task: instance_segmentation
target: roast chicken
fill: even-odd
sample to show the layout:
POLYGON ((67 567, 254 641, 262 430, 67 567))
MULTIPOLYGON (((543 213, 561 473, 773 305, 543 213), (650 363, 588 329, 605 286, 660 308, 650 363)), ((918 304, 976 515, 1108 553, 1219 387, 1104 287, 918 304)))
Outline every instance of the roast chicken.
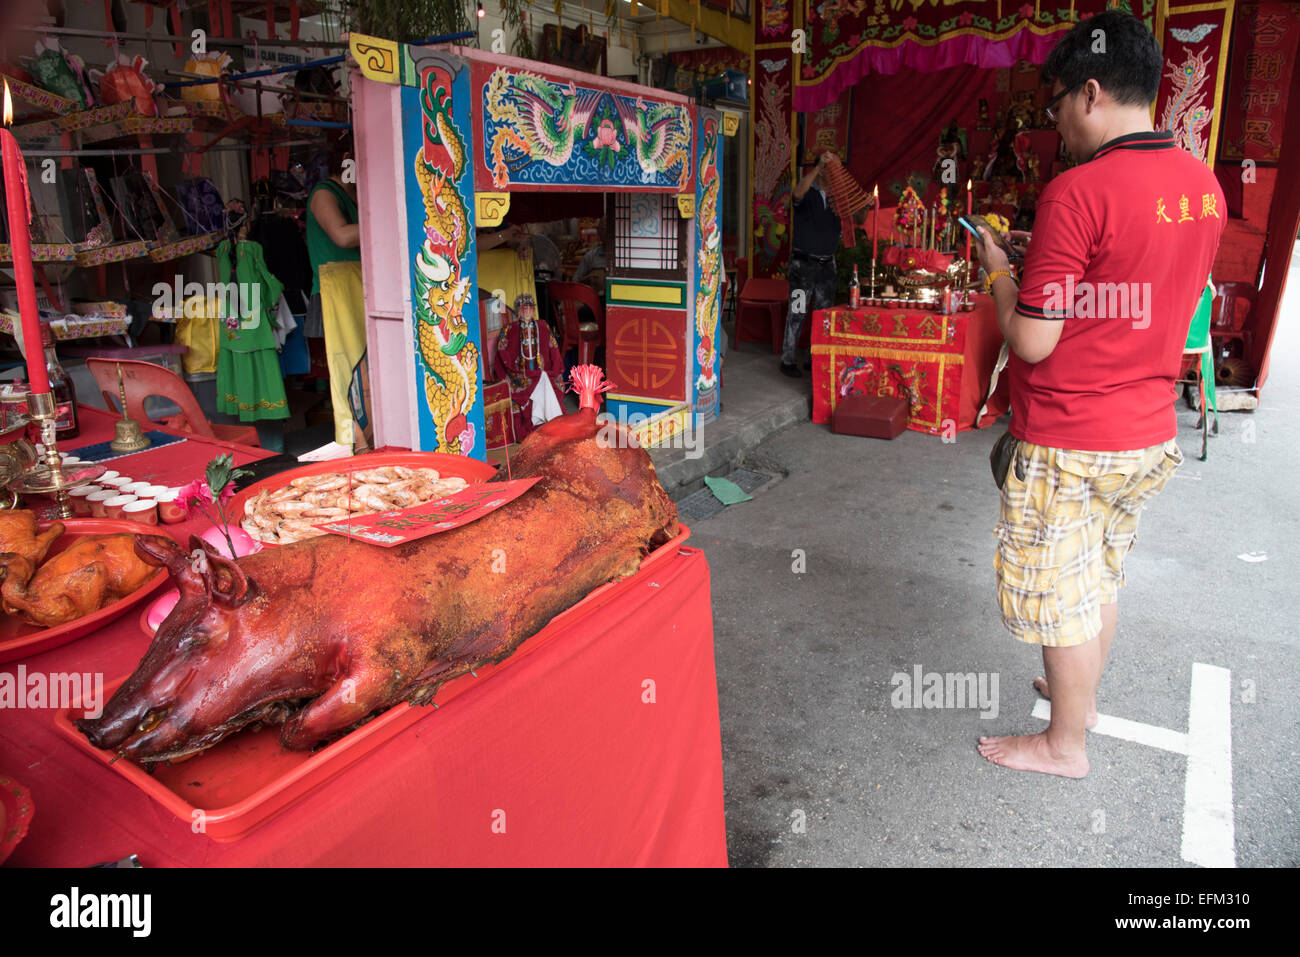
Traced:
MULTIPOLYGON (((135 591, 156 573, 156 569, 140 558, 135 551, 135 534, 123 533, 81 536, 70 546, 40 566, 27 555, 12 552, 0 555, 0 572, 4 610, 11 614, 21 614, 30 623, 48 627, 72 621, 92 613, 135 591)), ((64 526, 56 524, 45 535, 57 528, 61 534, 64 526)))
POLYGON ((204 750, 251 723, 280 724, 282 745, 303 750, 331 740, 399 702, 429 703, 442 684, 488 662, 501 661, 557 615, 609 580, 636 573, 644 554, 677 534, 677 510, 658 482, 650 458, 619 426, 597 422, 593 386, 589 381, 579 412, 552 420, 526 437, 513 458, 513 478, 539 476, 541 481, 510 503, 468 525, 388 548, 327 534, 230 561, 193 538, 190 552, 159 536, 139 536, 136 547, 149 561, 168 567, 181 595, 177 605, 160 626, 142 661, 107 703, 101 716, 77 724, 94 745, 142 763, 180 758, 204 750))
POLYGON ((36 530, 37 523, 34 513, 29 510, 0 511, 0 556, 12 553, 24 558, 35 567, 39 566, 51 546, 65 531, 65 525, 56 521, 46 530, 38 534, 36 530))

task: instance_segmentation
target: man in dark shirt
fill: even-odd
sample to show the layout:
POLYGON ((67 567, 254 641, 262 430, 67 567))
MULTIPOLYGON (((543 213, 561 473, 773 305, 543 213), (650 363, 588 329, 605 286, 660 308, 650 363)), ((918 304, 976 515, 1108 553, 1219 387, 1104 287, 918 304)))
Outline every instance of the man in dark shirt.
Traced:
POLYGON ((838 246, 841 227, 840 219, 831 206, 828 189, 823 172, 832 154, 824 152, 794 188, 793 243, 787 274, 791 297, 782 353, 781 372, 789 376, 801 377, 796 352, 803 327, 810 312, 831 307, 833 303, 836 285, 835 252, 838 246))

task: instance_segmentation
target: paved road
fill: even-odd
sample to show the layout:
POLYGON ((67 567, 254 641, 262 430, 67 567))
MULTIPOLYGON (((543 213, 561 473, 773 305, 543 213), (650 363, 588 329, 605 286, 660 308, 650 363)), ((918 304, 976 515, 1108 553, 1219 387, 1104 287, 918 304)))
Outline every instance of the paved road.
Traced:
MULTIPOLYGON (((734 866, 868 865, 883 866, 986 865, 1181 866, 1188 757, 1133 741, 1093 734, 1088 742, 1092 773, 1082 782, 1010 771, 985 762, 974 750, 979 734, 1040 730, 1031 678, 1041 672, 1041 654, 1007 636, 995 611, 991 559, 997 498, 985 460, 995 432, 962 433, 952 445, 911 431, 892 443, 831 435, 826 428, 803 423, 775 435, 750 455, 750 466, 785 473, 746 502, 694 527, 693 543, 704 548, 711 562, 730 856, 734 866), (977 673, 998 681, 997 717, 985 719, 978 709, 894 708, 891 676, 923 672, 977 673), (801 549, 807 570, 795 572, 801 549)), ((1296 267, 1260 411, 1226 414, 1207 463, 1199 463, 1195 416, 1180 405, 1180 437, 1188 462, 1145 515, 1121 595, 1119 630, 1101 689, 1102 713, 1187 733, 1193 662, 1230 670, 1233 851, 1238 866, 1296 866, 1300 861, 1297 677, 1300 672, 1300 524, 1295 503, 1300 474, 1300 267, 1296 267), (1246 562, 1238 555, 1264 554, 1267 561, 1246 562)))

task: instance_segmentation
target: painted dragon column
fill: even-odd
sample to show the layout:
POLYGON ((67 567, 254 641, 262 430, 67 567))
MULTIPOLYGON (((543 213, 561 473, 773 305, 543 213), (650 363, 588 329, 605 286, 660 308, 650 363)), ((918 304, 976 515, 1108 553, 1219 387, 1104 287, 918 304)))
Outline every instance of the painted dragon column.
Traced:
POLYGON ((475 252, 472 163, 467 162, 471 140, 469 63, 445 51, 406 45, 354 34, 349 43, 360 74, 353 83, 357 168, 370 373, 375 393, 376 443, 486 459, 475 252))

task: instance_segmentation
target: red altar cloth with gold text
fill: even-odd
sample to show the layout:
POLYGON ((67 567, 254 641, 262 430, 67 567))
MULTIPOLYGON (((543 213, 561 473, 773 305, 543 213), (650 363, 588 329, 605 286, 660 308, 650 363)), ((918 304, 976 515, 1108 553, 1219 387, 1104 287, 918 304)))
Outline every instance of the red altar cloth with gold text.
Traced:
POLYGON ((935 434, 986 427, 1009 408, 1006 378, 1001 377, 983 418, 977 422, 1003 340, 998 328, 992 298, 983 295, 975 297, 976 310, 946 316, 932 310, 892 306, 871 306, 852 310, 842 305, 812 314, 813 422, 828 423, 839 400, 850 394, 895 394, 899 384, 890 367, 897 367, 912 394, 909 429, 935 434))

